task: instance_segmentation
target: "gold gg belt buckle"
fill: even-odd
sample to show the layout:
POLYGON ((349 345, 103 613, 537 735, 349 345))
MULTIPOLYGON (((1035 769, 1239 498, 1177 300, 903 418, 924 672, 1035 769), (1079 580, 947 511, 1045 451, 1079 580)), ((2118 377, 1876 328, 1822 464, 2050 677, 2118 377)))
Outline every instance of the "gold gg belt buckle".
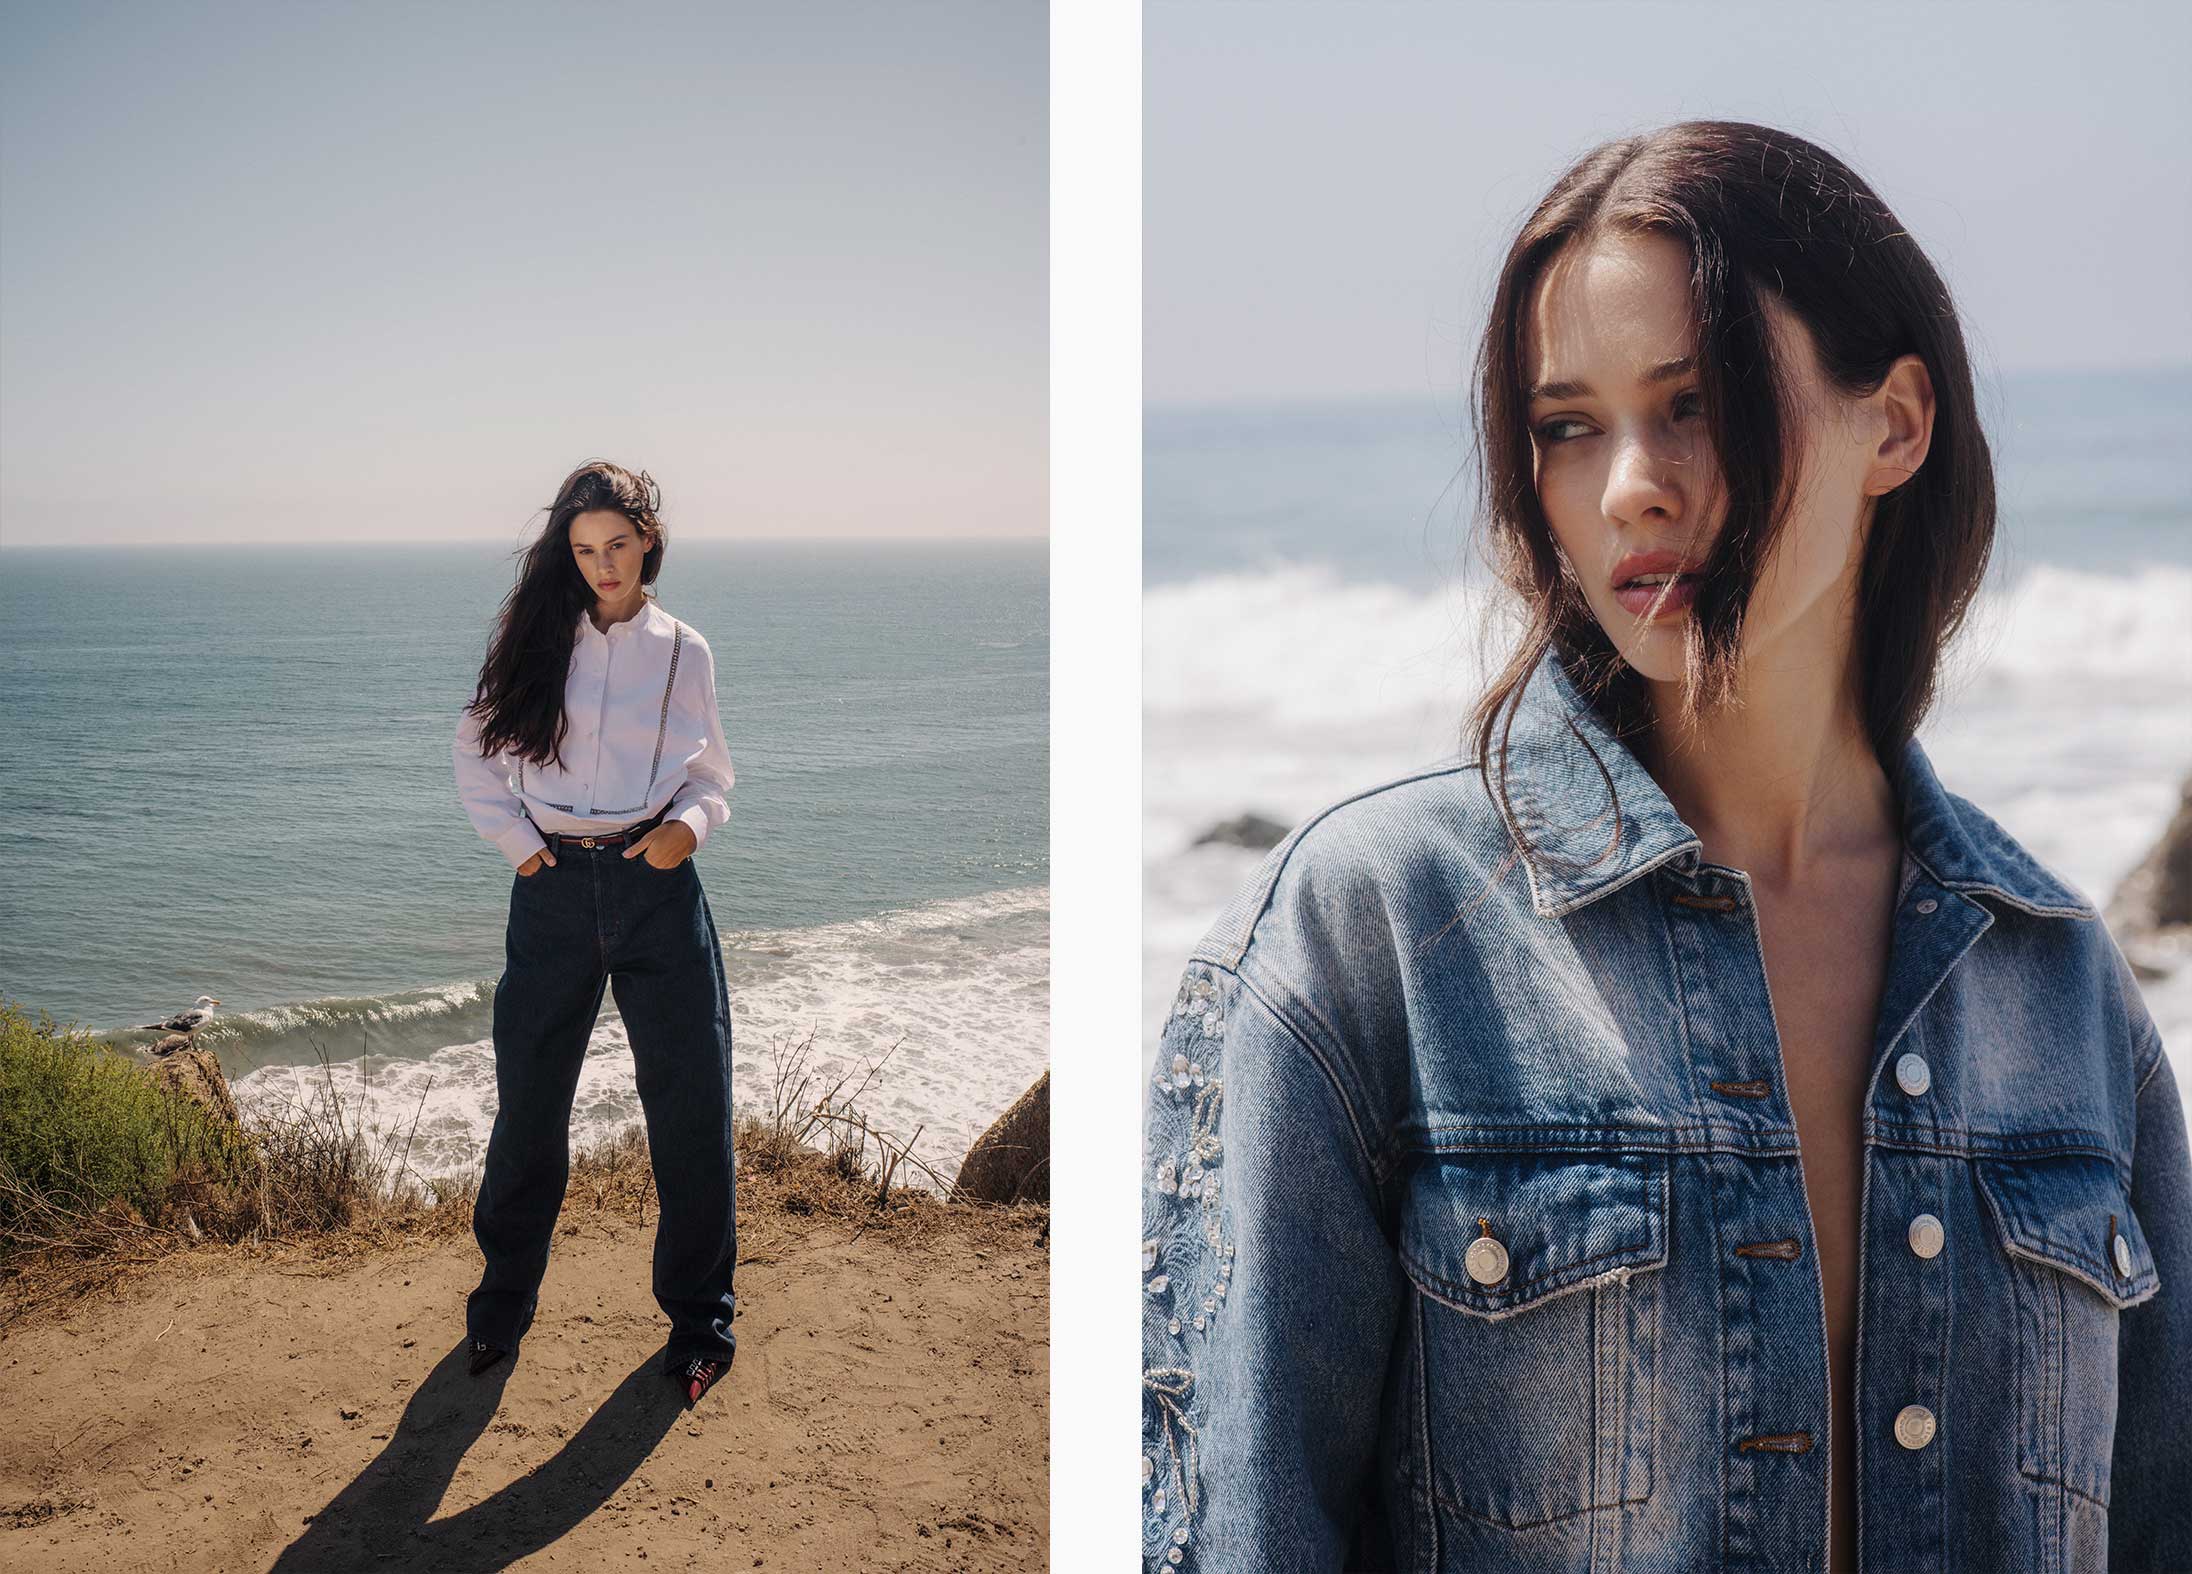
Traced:
POLYGON ((580 839, 581 846, 590 849, 595 846, 595 839, 589 836, 580 839))

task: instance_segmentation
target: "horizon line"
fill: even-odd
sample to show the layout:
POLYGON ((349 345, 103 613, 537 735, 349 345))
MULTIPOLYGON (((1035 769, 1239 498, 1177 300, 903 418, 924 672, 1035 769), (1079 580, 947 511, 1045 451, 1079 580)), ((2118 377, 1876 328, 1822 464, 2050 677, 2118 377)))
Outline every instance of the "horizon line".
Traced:
MULTIPOLYGON (((92 551, 125 548, 164 547, 190 548, 243 546, 274 550, 331 546, 506 545, 517 551, 531 545, 530 541, 512 542, 502 536, 432 536, 319 537, 304 539, 237 537, 172 539, 166 538, 12 544, 0 539, 0 552, 44 551, 92 551)), ((1039 534, 987 535, 828 535, 784 536, 718 535, 678 538, 687 544, 927 545, 1022 544, 1049 542, 1048 530, 1039 534)))
MULTIPOLYGON (((1291 391, 1210 395, 1145 395, 1140 405, 1143 415, 1432 402, 1467 399, 1473 391, 1472 381, 1442 386, 1377 390, 1365 389, 1324 393, 1291 391)), ((2115 375, 2128 376, 2192 376, 2192 360, 2158 360, 2123 363, 2033 363, 1992 369, 1992 375, 2004 379, 2024 377, 2115 375)), ((1974 367, 1975 374, 1983 374, 1986 369, 1974 367)))

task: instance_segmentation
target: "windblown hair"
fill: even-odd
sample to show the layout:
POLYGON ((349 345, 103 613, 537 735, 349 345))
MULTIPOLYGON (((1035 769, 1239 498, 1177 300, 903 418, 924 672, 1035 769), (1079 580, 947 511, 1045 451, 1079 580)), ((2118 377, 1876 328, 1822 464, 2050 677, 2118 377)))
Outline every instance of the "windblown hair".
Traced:
POLYGON ((591 510, 608 509, 622 513, 649 541, 640 570, 643 588, 655 584, 667 549, 667 532, 659 517, 660 488, 645 471, 635 473, 604 460, 592 460, 572 472, 560 485, 541 533, 524 549, 516 581, 503 601, 469 709, 480 718, 480 749, 490 757, 504 749, 536 765, 561 764, 560 747, 568 727, 563 704, 578 618, 593 604, 595 594, 575 562, 569 536, 572 519, 591 510))
MULTIPOLYGON (((1793 500, 1803 430, 1792 371, 1778 360, 1761 302, 1773 298, 1808 327, 1825 379, 1852 398, 1875 392, 1898 357, 1916 353, 1928 370, 1937 402, 1929 452, 1916 473, 1877 501, 1858 576, 1855 656, 1865 731, 1892 780, 1903 747, 1934 700, 1942 654, 1977 592, 1991 549, 1997 508, 1991 456, 1978 416, 1969 363, 1949 290, 1919 246, 1876 194, 1838 158, 1802 138, 1748 122, 1690 121, 1599 145, 1562 174, 1519 230, 1499 273, 1475 368, 1475 434, 1481 513, 1493 572, 1522 602, 1524 634, 1471 710, 1465 729, 1490 791, 1514 824, 1505 776, 1508 741, 1528 676, 1551 649, 1620 738, 1648 732, 1654 721, 1648 688, 1599 626, 1556 546, 1535 487, 1523 334, 1539 281, 1554 258, 1608 234, 1662 234, 1688 250, 1696 379, 1726 506, 1686 623, 1685 711, 1693 714, 1726 702, 1735 687, 1745 611, 1793 500)), ((1619 803, 1612 836, 1603 858, 1620 845, 1619 803)))

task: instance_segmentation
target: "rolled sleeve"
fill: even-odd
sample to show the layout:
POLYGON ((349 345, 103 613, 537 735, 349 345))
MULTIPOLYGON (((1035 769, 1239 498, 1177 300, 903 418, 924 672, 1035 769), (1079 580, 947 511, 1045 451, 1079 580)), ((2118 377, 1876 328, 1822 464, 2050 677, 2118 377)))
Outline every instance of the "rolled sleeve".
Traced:
POLYGON ((727 822, 729 815, 728 797, 736 778, 722 730, 716 690, 712 650, 702 641, 697 641, 700 660, 694 664, 700 675, 698 699, 703 746, 699 755, 686 764, 687 779, 672 797, 666 816, 684 823, 694 833, 696 854, 713 829, 727 822))
POLYGON ((453 766, 460 801, 479 835, 494 845, 514 868, 519 868, 546 845, 509 782, 504 756, 488 757, 481 752, 479 719, 469 705, 460 715, 453 747, 453 766))

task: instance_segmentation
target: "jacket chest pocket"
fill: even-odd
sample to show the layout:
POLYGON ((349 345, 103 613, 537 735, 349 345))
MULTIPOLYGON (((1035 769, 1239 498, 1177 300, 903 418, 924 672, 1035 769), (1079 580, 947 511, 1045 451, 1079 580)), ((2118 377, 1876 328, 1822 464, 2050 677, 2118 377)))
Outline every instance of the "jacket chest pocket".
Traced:
POLYGON ((1533 1153, 1474 1153, 1428 1159, 1411 1177, 1400 1224, 1400 1260, 1414 1288, 1403 1453, 1415 1491, 1429 1496, 1431 1510, 1519 1530, 1599 1507, 1644 1500, 1651 1492, 1662 1274, 1666 1254, 1668 1158, 1662 1154, 1591 1156, 1533 1153))
POLYGON ((2019 1471, 2030 1478, 2060 1484, 2106 1508, 2117 1405, 2119 1317, 2160 1288, 2156 1266, 2114 1161, 2092 1153, 2055 1155, 1973 1161, 1978 1185, 1993 1221, 2012 1285, 2017 1367, 2019 1471))

